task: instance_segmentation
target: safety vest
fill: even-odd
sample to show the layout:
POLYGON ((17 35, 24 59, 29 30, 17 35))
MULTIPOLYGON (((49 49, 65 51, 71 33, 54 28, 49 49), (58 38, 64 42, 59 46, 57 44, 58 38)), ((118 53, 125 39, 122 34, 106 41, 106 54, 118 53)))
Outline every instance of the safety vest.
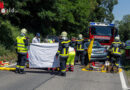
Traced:
POLYGON ((62 56, 68 56, 69 50, 69 46, 70 40, 66 40, 68 41, 61 41, 61 50, 59 52, 61 57, 62 56))
POLYGON ((27 46, 26 48, 24 40, 26 39, 25 36, 19 36, 16 38, 17 42, 17 52, 20 53, 24 53, 22 54, 27 53, 27 46))
POLYGON ((76 50, 79 51, 84 51, 84 44, 83 43, 84 39, 79 39, 81 40, 76 40, 77 45, 76 46, 76 50))
POLYGON ((112 53, 113 55, 117 55, 120 56, 121 54, 121 52, 120 48, 122 43, 120 42, 113 42, 112 45, 113 45, 112 49, 112 53))

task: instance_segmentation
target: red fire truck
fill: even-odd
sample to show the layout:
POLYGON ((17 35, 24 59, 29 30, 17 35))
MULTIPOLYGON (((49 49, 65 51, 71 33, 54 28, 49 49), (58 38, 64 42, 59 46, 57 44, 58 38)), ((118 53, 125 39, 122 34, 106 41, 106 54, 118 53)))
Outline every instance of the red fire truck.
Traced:
POLYGON ((114 40, 115 37, 120 35, 118 35, 118 31, 115 27, 114 24, 109 24, 97 22, 90 22, 89 31, 89 37, 91 40, 94 36, 94 39, 100 43, 100 44, 105 46, 108 47, 109 47, 114 40))

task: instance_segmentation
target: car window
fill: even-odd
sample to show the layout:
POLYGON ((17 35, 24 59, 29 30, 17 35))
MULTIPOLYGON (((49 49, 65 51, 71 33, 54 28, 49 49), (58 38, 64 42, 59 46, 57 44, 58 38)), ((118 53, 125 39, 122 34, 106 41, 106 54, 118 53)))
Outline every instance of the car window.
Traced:
POLYGON ((91 42, 85 42, 84 44, 84 48, 87 49, 90 43, 91 42))
MULTIPOLYGON (((99 42, 95 41, 93 44, 93 48, 101 48, 102 47, 99 42)), ((87 42, 84 44, 84 48, 87 49, 90 43, 91 42, 87 42)))

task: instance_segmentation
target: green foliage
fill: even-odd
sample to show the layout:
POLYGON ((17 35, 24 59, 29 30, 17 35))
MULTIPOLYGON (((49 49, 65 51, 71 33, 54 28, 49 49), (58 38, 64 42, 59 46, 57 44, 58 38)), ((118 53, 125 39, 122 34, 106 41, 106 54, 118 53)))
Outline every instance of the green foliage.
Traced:
POLYGON ((6 50, 5 46, 4 46, 0 44, 0 56, 5 55, 6 55, 11 51, 7 50, 6 50))
POLYGON ((2 20, 1 18, 0 21, 2 21, 2 22, 0 28, 0 44, 3 44, 4 45, 6 49, 10 49, 13 50, 11 46, 13 45, 16 39, 16 35, 17 37, 19 33, 18 30, 18 28, 11 25, 11 23, 7 20, 3 21, 2 20))
POLYGON ((118 25, 120 37, 122 41, 126 41, 126 40, 130 39, 130 15, 125 15, 121 21, 118 21, 118 25))
POLYGON ((114 7, 114 4, 115 6, 118 2, 118 0, 96 0, 97 3, 95 9, 94 10, 94 14, 92 11, 91 16, 91 21, 105 22, 110 23, 114 20, 114 17, 112 12, 114 7))
POLYGON ((15 41, 15 39, 19 34, 21 28, 25 28, 28 30, 28 34, 27 35, 30 39, 29 38, 30 43, 32 39, 37 32, 39 32, 40 33, 42 37, 46 37, 48 35, 61 35, 59 34, 63 31, 67 31, 69 37, 76 36, 80 33, 87 35, 86 29, 88 26, 89 22, 93 21, 106 22, 111 22, 114 18, 112 12, 114 5, 118 4, 117 3, 117 0, 3 0, 4 2, 5 8, 10 9, 8 8, 13 9, 14 7, 15 13, 9 12, 4 15, 3 16, 0 12, 0 45, 3 45, 6 52, 6 50, 14 51, 14 47, 13 45, 15 41))

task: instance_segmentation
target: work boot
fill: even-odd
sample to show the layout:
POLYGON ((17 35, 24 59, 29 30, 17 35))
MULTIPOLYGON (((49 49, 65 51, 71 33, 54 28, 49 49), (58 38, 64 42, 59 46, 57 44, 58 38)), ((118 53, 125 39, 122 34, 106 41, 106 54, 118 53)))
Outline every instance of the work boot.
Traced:
POLYGON ((27 73, 23 70, 25 69, 20 69, 20 73, 19 71, 20 74, 24 74, 27 73))
POLYGON ((15 72, 16 74, 20 72, 19 68, 16 68, 15 72))

